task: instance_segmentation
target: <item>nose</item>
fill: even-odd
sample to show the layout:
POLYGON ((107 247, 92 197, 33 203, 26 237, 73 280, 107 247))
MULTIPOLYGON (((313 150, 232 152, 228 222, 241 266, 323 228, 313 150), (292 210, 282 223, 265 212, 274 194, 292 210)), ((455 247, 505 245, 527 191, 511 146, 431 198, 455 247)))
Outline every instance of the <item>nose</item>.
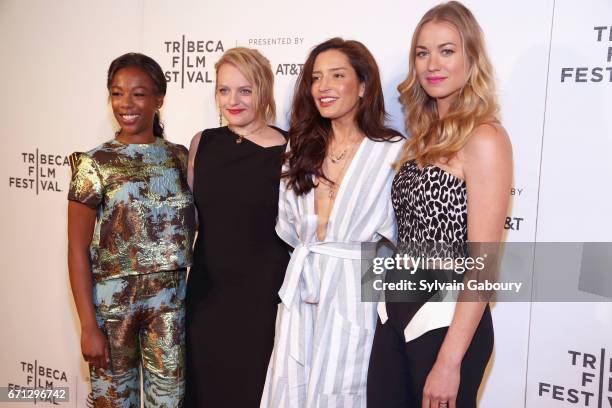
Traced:
POLYGON ((238 102, 238 94, 239 93, 231 91, 229 97, 229 101, 230 105, 236 105, 238 102))
POLYGON ((133 100, 131 94, 128 92, 126 92, 122 95, 121 95, 119 103, 122 108, 129 108, 133 106, 133 100))
POLYGON ((438 53, 431 53, 428 60, 428 65, 427 67, 428 71, 433 72, 439 70, 439 58, 437 54, 438 53))
POLYGON ((318 81, 318 91, 320 92, 324 92, 328 90, 329 88, 329 80, 327 76, 328 75, 322 75, 318 81))

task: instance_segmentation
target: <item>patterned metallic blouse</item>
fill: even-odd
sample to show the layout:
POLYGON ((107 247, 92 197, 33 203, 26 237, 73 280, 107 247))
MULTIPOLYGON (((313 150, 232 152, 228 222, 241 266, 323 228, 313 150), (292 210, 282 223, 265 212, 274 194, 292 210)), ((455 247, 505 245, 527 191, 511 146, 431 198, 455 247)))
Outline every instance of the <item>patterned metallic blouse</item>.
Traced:
POLYGON ((73 173, 67 199, 82 203, 97 210, 97 218, 90 249, 93 276, 96 282, 119 277, 180 269, 191 265, 195 222, 193 200, 186 178, 188 153, 185 147, 171 143, 161 138, 150 144, 123 144, 115 139, 80 155, 73 173))

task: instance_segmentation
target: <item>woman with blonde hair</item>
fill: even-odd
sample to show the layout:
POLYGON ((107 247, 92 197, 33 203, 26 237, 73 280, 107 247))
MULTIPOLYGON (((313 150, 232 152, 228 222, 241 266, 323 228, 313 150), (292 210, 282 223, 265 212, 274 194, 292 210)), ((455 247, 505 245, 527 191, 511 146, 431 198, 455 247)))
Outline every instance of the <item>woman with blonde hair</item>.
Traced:
POLYGON ((273 95, 273 75, 269 61, 256 50, 238 47, 226 51, 216 65, 216 101, 227 126, 201 131, 194 136, 189 153, 188 179, 193 191, 199 223, 197 239, 194 250, 194 262, 187 283, 187 382, 186 405, 195 407, 244 408, 259 406, 274 337, 274 328, 279 290, 289 258, 287 249, 274 230, 278 209, 278 197, 282 155, 285 149, 285 133, 269 124, 275 120, 275 105, 273 95))
MULTIPOLYGON (((503 222, 508 207, 512 173, 512 154, 510 141, 499 121, 492 67, 486 54, 482 31, 472 13, 459 2, 453 1, 435 6, 423 16, 414 33, 410 50, 408 78, 398 86, 406 117, 406 126, 412 137, 406 144, 393 184, 392 199, 398 223, 398 240, 400 244, 421 245, 445 243, 453 244, 494 243, 502 240, 503 222)), ((433 302, 433 292, 419 302, 387 302, 381 305, 370 363, 368 382, 368 405, 375 407, 413 407, 432 408, 475 407, 479 387, 493 347, 493 326, 487 301, 433 302)), ((418 273, 425 274, 433 271, 424 268, 418 273)), ((444 293, 439 293, 437 299, 444 298, 444 293)))

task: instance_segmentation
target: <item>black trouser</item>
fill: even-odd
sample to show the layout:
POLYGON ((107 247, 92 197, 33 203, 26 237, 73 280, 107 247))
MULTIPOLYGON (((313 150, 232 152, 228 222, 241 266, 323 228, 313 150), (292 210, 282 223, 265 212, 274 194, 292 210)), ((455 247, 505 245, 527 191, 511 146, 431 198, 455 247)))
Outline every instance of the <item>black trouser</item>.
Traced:
MULTIPOLYGON (((438 353, 449 327, 432 330, 406 344, 404 337, 405 319, 392 317, 404 308, 409 316, 411 305, 404 303, 387 303, 387 307, 393 309, 393 313, 389 313, 389 319, 384 325, 378 320, 369 366, 367 390, 367 406, 373 408, 421 408, 424 385, 428 375, 436 360, 438 353)), ((490 310, 487 306, 469 347, 462 361, 460 374, 461 378, 457 399, 457 408, 469 408, 476 407, 477 393, 493 347, 493 328, 490 310)))

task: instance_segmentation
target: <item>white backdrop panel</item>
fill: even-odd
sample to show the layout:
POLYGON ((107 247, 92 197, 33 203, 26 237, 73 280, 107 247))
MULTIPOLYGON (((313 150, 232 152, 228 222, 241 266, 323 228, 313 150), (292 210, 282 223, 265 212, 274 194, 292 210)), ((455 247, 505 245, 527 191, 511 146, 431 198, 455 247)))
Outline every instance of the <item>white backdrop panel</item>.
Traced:
MULTIPOLYGON (((612 105, 612 2, 605 0, 597 0, 581 3, 565 0, 556 0, 548 83, 537 227, 537 241, 612 241, 612 218, 610 214, 610 177, 612 166, 609 156, 612 146, 612 123, 610 116, 612 105)), ((580 292, 582 298, 600 299, 602 303, 546 303, 534 304, 532 309, 528 368, 527 407, 612 407, 612 303, 612 287, 602 279, 603 286, 597 287, 598 292, 608 294, 608 299, 580 292)), ((559 279, 577 289, 582 270, 580 254, 570 258, 570 254, 560 253, 561 265, 558 269, 559 279)), ((599 273, 609 275, 612 264, 599 273)))
MULTIPOLYGON (((277 124, 285 128, 295 80, 311 46, 336 35, 363 41, 379 62, 387 106, 393 127, 404 130, 396 86, 406 76, 409 41, 419 17, 436 2, 351 2, 317 0, 295 3, 272 0, 259 4, 244 0, 229 3, 188 0, 173 2, 154 0, 133 2, 107 1, 94 6, 71 0, 53 2, 4 0, 0 4, 1 70, 6 92, 0 106, 5 135, 0 163, 6 209, 0 216, 5 229, 1 247, 8 266, 0 279, 0 305, 4 309, 0 323, 12 337, 4 337, 0 360, 0 387, 10 383, 27 385, 27 363, 36 363, 65 373, 74 396, 69 406, 85 406, 86 373, 79 357, 78 322, 70 296, 66 266, 65 212, 68 169, 62 159, 72 151, 84 151, 112 137, 114 124, 106 102, 105 75, 110 60, 127 51, 140 51, 151 55, 162 65, 170 81, 163 114, 169 140, 187 145, 195 131, 219 125, 214 100, 214 64, 223 51, 238 44, 257 48, 270 59, 276 75, 277 124), (59 191, 46 191, 51 186, 59 191)), ((591 157, 601 151, 600 160, 581 160, 580 167, 611 173, 603 154, 610 145, 610 119, 603 113, 611 107, 609 84, 549 85, 548 107, 542 180, 539 171, 553 0, 540 1, 494 2, 474 0, 466 2, 482 25, 498 79, 503 121, 513 142, 515 162, 514 202, 507 224, 509 241, 534 241, 538 214, 538 239, 551 240, 560 231, 558 217, 587 206, 580 198, 601 183, 580 177, 555 153, 557 148, 566 157, 591 157), (569 195, 565 185, 582 186, 581 194, 569 195), (601 135, 581 143, 572 142, 580 135, 601 135), (571 109, 563 106, 569 96, 576 99, 571 109), (589 120, 568 120, 580 112, 589 120), (557 176, 563 170, 572 184, 557 176), (540 187, 540 215, 536 212, 540 187)), ((524 405, 529 307, 524 304, 496 304, 493 309, 497 345, 481 400, 482 406, 516 407, 524 405)), ((556 79, 561 66, 605 66, 605 45, 593 41, 592 25, 606 25, 595 17, 611 14, 608 2, 593 0, 594 11, 557 0, 550 83, 556 79), (568 59, 566 48, 579 55, 568 59)), ((568 237, 574 229, 594 239, 607 239, 593 224, 570 220, 563 224, 568 237)), ((603 199, 590 214, 605 214, 603 199)))
POLYGON ((70 407, 86 400, 88 392, 87 373, 80 357, 79 327, 70 293, 66 263, 66 199, 69 169, 64 159, 71 151, 88 149, 112 136, 112 124, 107 110, 106 69, 111 59, 123 52, 139 48, 142 31, 140 2, 109 1, 95 5, 69 0, 55 2, 3 0, 0 4, 0 52, 2 63, 0 71, 3 82, 3 97, 0 104, 3 132, 0 172, 3 182, 0 189, 3 200, 0 223, 4 227, 1 242, 4 269, 0 277, 0 326, 3 332, 0 353, 0 386, 5 387, 11 384, 23 386, 44 385, 51 381, 55 387, 70 386, 70 407))

